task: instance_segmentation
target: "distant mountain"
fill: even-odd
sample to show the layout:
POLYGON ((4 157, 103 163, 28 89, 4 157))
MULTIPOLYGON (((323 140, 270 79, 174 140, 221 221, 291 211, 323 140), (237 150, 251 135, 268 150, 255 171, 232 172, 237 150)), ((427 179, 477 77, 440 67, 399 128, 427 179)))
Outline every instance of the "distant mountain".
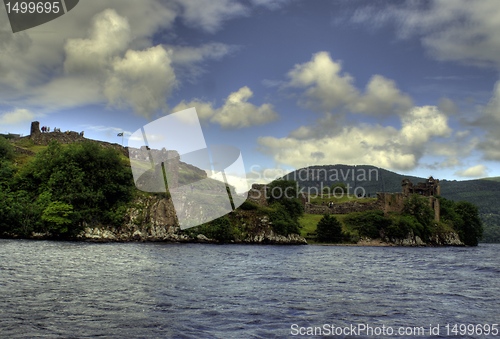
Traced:
MULTIPOLYGON (((351 188, 351 194, 357 188, 356 193, 365 193, 370 196, 375 196, 377 192, 401 192, 401 181, 406 178, 415 184, 426 180, 427 178, 416 177, 396 173, 385 169, 367 165, 352 166, 348 165, 328 165, 326 166, 312 166, 294 171, 286 175, 284 179, 297 181, 300 187, 304 187, 306 191, 315 192, 314 188, 330 187, 334 183, 343 182, 351 188)), ((478 206, 481 217, 485 225, 484 242, 500 242, 500 177, 480 179, 461 181, 440 179, 441 194, 444 198, 456 201, 465 200, 478 206)))

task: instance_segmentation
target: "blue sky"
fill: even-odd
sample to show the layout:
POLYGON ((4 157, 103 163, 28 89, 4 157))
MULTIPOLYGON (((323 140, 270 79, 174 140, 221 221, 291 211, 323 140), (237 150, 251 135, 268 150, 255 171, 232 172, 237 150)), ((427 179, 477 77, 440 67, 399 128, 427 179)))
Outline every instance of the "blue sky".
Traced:
POLYGON ((4 8, 0 8, 0 132, 28 134, 30 121, 37 120, 43 125, 84 132, 87 138, 122 143, 116 134, 123 131, 126 136, 156 118, 190 107, 196 107, 208 144, 229 144, 240 148, 250 176, 271 179, 277 174, 311 165, 334 164, 369 164, 408 174, 460 180, 500 175, 500 37, 500 8, 497 1, 426 1, 214 0, 131 1, 119 0, 85 0, 67 14, 47 24, 16 34, 11 33, 4 8))

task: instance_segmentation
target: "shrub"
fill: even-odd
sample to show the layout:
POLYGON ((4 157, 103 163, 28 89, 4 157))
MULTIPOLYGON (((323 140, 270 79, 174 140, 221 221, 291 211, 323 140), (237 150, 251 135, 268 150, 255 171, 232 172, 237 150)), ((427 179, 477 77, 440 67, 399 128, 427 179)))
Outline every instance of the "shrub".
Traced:
POLYGON ((380 237, 380 231, 385 228, 389 226, 391 223, 390 219, 384 217, 383 211, 375 210, 374 211, 360 212, 352 213, 346 216, 343 222, 352 229, 357 231, 360 237, 376 238, 380 237))
POLYGON ((3 137, 0 136, 0 159, 4 159, 9 160, 13 159, 14 155, 14 149, 13 147, 8 140, 3 137))
POLYGON ((293 218, 288 211, 282 204, 278 203, 271 204, 272 210, 269 215, 273 230, 278 234, 286 236, 292 233, 300 234, 300 224, 298 218, 293 218))
POLYGON ((259 206, 255 203, 251 201, 247 200, 245 201, 238 207, 242 210, 255 210, 259 209, 259 206))
POLYGON ((455 204, 455 211, 459 216, 461 220, 459 224, 454 226, 465 245, 472 246, 477 246, 479 241, 483 234, 483 226, 481 220, 480 220, 477 206, 471 203, 463 201, 461 201, 455 204))

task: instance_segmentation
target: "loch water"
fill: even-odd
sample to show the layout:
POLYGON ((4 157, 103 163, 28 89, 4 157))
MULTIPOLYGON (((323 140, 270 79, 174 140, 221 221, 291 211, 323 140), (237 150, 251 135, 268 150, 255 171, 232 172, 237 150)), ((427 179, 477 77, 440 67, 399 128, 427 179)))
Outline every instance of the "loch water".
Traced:
POLYGON ((484 325, 500 324, 500 244, 486 244, 469 248, 450 247, 428 248, 377 247, 227 245, 144 243, 92 243, 15 240, 0 240, 0 338, 278 338, 297 337, 315 329, 318 338, 330 334, 324 328, 345 328, 336 338, 412 337, 429 338, 460 338, 495 337, 492 332, 487 336, 475 331, 468 333, 447 333, 445 325, 462 324, 484 325), (346 330, 367 325, 375 331, 391 329, 393 333, 351 333, 346 330), (422 333, 410 332, 419 328, 425 329, 422 333), (397 333, 405 328, 406 334, 397 333))

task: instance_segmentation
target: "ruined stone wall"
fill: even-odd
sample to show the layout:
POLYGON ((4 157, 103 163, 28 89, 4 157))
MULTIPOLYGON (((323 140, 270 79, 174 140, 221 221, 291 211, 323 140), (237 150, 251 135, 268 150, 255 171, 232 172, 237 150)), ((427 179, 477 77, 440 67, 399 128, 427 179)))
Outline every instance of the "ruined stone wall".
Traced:
POLYGON ((263 184, 253 184, 251 189, 249 191, 247 200, 249 200, 258 204, 262 206, 267 206, 267 193, 266 195, 267 186, 263 184))
POLYGON ((403 210, 405 197, 402 193, 377 193, 377 199, 380 207, 383 211, 385 215, 391 212, 400 212, 403 210))
POLYGON ((376 201, 372 203, 362 203, 355 201, 335 204, 331 207, 324 205, 318 205, 314 204, 306 203, 304 207, 305 209, 305 213, 312 214, 347 214, 355 212, 363 212, 371 210, 380 209, 378 202, 376 201))
POLYGON ((111 143, 89 139, 86 138, 79 133, 74 131, 63 132, 33 133, 29 136, 20 139, 28 139, 32 141, 36 145, 47 145, 54 140, 62 144, 67 144, 88 141, 97 143, 105 148, 111 148, 116 150, 122 154, 127 157, 129 156, 127 148, 115 143, 111 143))

